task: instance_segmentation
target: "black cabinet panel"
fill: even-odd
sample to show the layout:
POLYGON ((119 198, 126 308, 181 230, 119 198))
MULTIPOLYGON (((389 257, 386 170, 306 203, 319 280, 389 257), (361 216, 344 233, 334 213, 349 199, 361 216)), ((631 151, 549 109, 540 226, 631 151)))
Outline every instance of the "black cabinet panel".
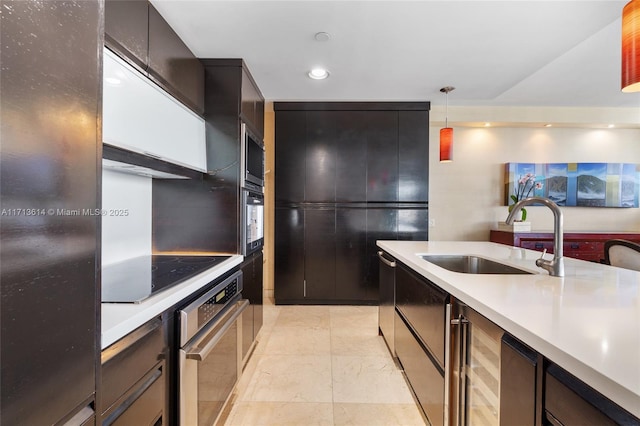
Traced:
POLYGON ((253 339, 255 340, 263 324, 263 269, 264 265, 263 260, 263 253, 259 252, 254 258, 254 291, 252 292, 250 300, 253 306, 254 313, 253 326, 253 339))
POLYGON ((500 423, 504 425, 511 425, 534 426, 536 417, 536 384, 538 357, 535 352, 508 334, 502 336, 500 359, 500 423))
POLYGON ((261 250, 253 253, 246 257, 241 267, 243 274, 243 287, 242 294, 244 298, 249 300, 250 305, 243 315, 243 356, 245 356, 256 337, 263 323, 263 254, 261 250))
POLYGON ((335 258, 336 254, 335 243, 335 237, 336 213, 335 209, 314 209, 305 211, 304 243, 305 289, 305 299, 328 300, 334 299, 336 295, 335 286, 335 258))
POLYGON ((302 300, 304 296, 304 277, 305 269, 304 246, 304 210, 296 208, 277 208, 275 215, 275 245, 274 268, 275 297, 276 301, 291 301, 302 300))
POLYGON ((366 125, 367 113, 360 111, 344 111, 342 112, 334 112, 337 130, 336 139, 336 179, 335 198, 337 202, 366 202, 367 174, 367 144, 366 125))
POLYGON ((242 267, 243 275, 243 289, 242 293, 244 298, 248 299, 252 306, 262 305, 263 301, 263 281, 262 276, 263 264, 262 266, 263 258, 262 250, 251 254, 246 257, 242 267))
POLYGON ((424 345, 438 362, 441 368, 444 368, 445 341, 445 307, 449 295, 441 289, 415 273, 403 264, 399 264, 396 270, 396 309, 400 311, 409 324, 416 332, 424 345))
POLYGON ((128 1, 116 0, 107 0, 105 3, 105 45, 116 52, 134 66, 141 70, 146 70, 148 61, 148 11, 149 5, 148 0, 132 0, 128 1))
POLYGON ((399 201, 410 202, 424 202, 428 200, 428 152, 429 148, 428 144, 429 120, 428 111, 399 111, 398 162, 398 179, 399 201))
POLYGON ((306 113, 302 111, 283 111, 276 114, 275 127, 275 136, 276 140, 275 147, 275 183, 276 187, 275 194, 276 201, 303 201, 305 196, 305 175, 306 119, 306 113))
POLYGON ((394 323, 395 345, 396 353, 399 360, 422 409, 432 425, 444 425, 444 379, 444 375, 432 361, 432 359, 414 337, 410 327, 396 311, 395 314, 394 323))
POLYGON ((367 113, 367 162, 367 202, 394 202, 398 200, 398 113, 394 111, 373 111, 367 113))
MULTIPOLYGON (((376 240, 385 239, 427 240, 428 213, 427 206, 428 182, 428 103, 282 103, 274 104, 276 127, 276 208, 276 216, 294 205, 305 210, 308 223, 319 220, 325 210, 335 210, 335 230, 328 230, 329 223, 323 223, 324 234, 305 229, 304 239, 305 251, 302 257, 307 292, 305 301, 309 303, 335 302, 377 303, 379 290, 376 240), (319 292, 315 286, 324 282, 325 291, 319 292)), ((276 280, 276 302, 296 299, 295 295, 277 291, 281 283, 276 280)), ((290 229, 283 233, 276 232, 276 243, 292 233, 290 229)))
POLYGON ((164 85, 174 89, 170 92, 201 115, 204 111, 204 69, 202 64, 193 54, 154 7, 149 5, 149 44, 148 48, 149 62, 149 75, 164 85))
POLYGON ((306 127, 305 184, 305 202, 335 202, 336 174, 336 140, 338 133, 336 118, 339 113, 319 111, 307 113, 306 127))
POLYGON ((185 252, 213 252, 238 253, 240 245, 239 222, 239 195, 237 187, 221 184, 213 178, 206 176, 201 180, 184 180, 154 179, 152 186, 152 239, 154 252, 180 251, 185 252))
POLYGON ((397 239, 397 232, 398 210, 393 208, 369 208, 367 211, 367 235, 365 261, 365 269, 367 288, 367 299, 372 300, 378 300, 379 284, 379 273, 376 240, 393 240, 397 239))
POLYGON ((379 310, 378 316, 379 331, 382 335, 387 345, 392 356, 396 357, 395 344, 395 334, 394 325, 396 313, 395 312, 395 271, 397 263, 393 257, 381 250, 379 250, 379 310))
POLYGON ((336 297, 340 300, 348 300, 361 301, 367 299, 366 252, 366 238, 367 210, 363 208, 339 208, 336 212, 336 297))
POLYGON ((427 206, 422 208, 402 208, 398 210, 398 227, 397 240, 428 240, 428 210, 427 206))
POLYGON ((552 424, 559 424, 567 426, 590 426, 623 425, 640 425, 640 420, 565 370, 554 364, 549 364, 545 373, 544 388, 544 402, 546 421, 552 424))
POLYGON ((0 216, 0 386, 0 425, 53 425, 62 422, 95 400, 100 333, 96 321, 99 311, 100 250, 99 241, 100 219, 89 215, 50 214, 52 211, 100 208, 99 187, 101 143, 98 139, 101 113, 101 73, 103 38, 103 3, 97 1, 53 2, 3 1, 0 16, 0 61, 2 68, 0 75, 0 191, 2 208, 15 213, 0 216), (33 215, 24 209, 33 209, 33 215))
POLYGON ((264 119, 264 100, 259 90, 255 84, 250 74, 243 67, 242 72, 241 103, 241 114, 244 121, 249 123, 254 132, 258 132, 259 137, 263 137, 264 119))

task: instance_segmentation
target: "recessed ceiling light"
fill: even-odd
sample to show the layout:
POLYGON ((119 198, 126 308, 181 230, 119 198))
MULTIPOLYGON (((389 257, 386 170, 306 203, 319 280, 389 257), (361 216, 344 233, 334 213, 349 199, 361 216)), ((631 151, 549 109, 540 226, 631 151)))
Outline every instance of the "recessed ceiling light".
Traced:
POLYGON ((328 41, 331 37, 331 35, 329 33, 325 32, 317 32, 314 37, 316 41, 323 42, 324 42, 328 41))
POLYGON ((321 68, 314 68, 307 74, 310 78, 318 80, 325 79, 329 76, 329 72, 325 69, 321 68))
POLYGON ((484 127, 490 127, 491 125, 491 123, 487 122, 485 122, 484 125, 484 127))
POLYGON ((606 127, 610 128, 614 128, 616 126, 614 124, 610 124, 606 127))
POLYGON ((548 127, 552 127, 552 124, 546 124, 543 126, 548 127))

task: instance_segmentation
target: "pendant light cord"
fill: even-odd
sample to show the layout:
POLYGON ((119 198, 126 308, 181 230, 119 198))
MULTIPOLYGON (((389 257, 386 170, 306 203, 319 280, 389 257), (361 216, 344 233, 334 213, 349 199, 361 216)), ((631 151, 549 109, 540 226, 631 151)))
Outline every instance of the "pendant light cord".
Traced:
POLYGON ((441 87, 440 92, 445 93, 446 104, 445 105, 445 128, 448 128, 448 94, 449 92, 454 90, 456 88, 452 86, 446 86, 442 88, 441 87))

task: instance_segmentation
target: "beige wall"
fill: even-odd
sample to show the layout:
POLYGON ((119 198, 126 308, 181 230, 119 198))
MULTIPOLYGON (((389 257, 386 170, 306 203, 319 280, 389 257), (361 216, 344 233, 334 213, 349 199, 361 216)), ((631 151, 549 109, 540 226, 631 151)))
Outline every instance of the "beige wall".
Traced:
POLYGON ((273 281, 274 273, 273 275, 274 265, 273 259, 274 249, 274 215, 275 211, 274 206, 275 187, 274 174, 275 152, 274 115, 272 103, 267 103, 265 110, 264 139, 265 147, 265 237, 263 265, 264 265, 263 276, 263 286, 266 297, 273 297, 273 292, 274 286, 273 281))
MULTIPOLYGON (((429 192, 430 218, 435 224, 429 230, 429 240, 488 240, 490 230, 506 218, 507 208, 504 204, 504 162, 617 162, 640 163, 640 130, 629 123, 626 128, 586 128, 598 123, 614 122, 628 123, 639 118, 638 111, 618 110, 583 110, 555 108, 550 115, 539 109, 503 110, 484 109, 486 121, 515 120, 511 124, 502 122, 504 126, 514 125, 519 127, 454 127, 454 161, 450 163, 439 163, 439 129, 442 124, 434 121, 443 111, 432 111, 432 123, 430 131, 430 187, 429 192), (555 122, 554 127, 545 128, 543 122, 555 122), (585 122, 576 124, 579 119, 585 122)), ((567 207, 563 209, 565 231, 640 231, 640 209, 567 207)), ((528 219, 532 224, 532 230, 551 230, 553 226, 553 214, 545 207, 527 207, 528 219)), ((463 111, 460 115, 467 119, 473 114, 481 116, 482 108, 477 108, 472 112, 463 111)), ((449 118, 456 117, 456 111, 449 108, 449 118)))

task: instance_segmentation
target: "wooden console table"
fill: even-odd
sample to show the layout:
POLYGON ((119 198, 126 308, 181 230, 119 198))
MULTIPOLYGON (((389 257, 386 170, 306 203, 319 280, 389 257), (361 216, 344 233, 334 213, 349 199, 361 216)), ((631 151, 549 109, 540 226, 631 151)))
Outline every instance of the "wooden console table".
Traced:
MULTIPOLYGON (((604 257, 604 242, 610 239, 622 239, 640 243, 640 234, 636 233, 610 232, 565 232, 564 237, 563 252, 564 256, 590 261, 600 262, 604 257)), ((554 237, 552 232, 540 232, 536 231, 528 232, 514 232, 495 230, 490 230, 490 241, 518 247, 540 251, 546 249, 548 253, 553 253, 554 237)))

